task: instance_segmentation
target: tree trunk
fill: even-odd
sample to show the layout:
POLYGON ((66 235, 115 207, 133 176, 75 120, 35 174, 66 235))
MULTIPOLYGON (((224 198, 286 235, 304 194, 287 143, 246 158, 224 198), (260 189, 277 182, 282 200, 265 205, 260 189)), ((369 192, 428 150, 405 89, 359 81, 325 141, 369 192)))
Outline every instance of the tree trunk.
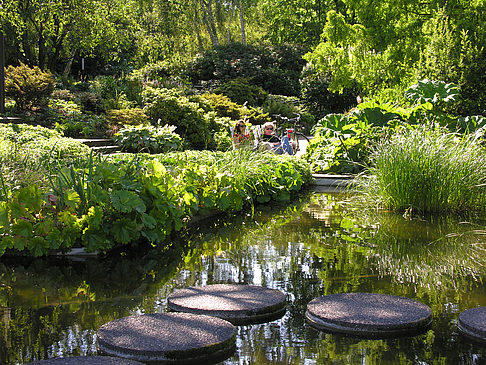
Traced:
POLYGON ((193 23, 194 26, 194 30, 196 34, 198 45, 198 50, 201 55, 204 51, 204 48, 201 35, 200 32, 199 23, 200 25, 199 19, 197 5, 197 3, 194 3, 194 7, 193 8, 194 12, 193 23))
POLYGON ((201 7, 203 12, 203 19, 206 26, 212 42, 213 46, 219 46, 219 41, 218 37, 214 18, 212 10, 212 0, 204 1, 206 0, 200 0, 201 7))
POLYGON ((246 38, 244 21, 243 12, 242 0, 239 0, 239 10, 240 20, 241 30, 242 44, 245 45, 246 45, 246 38))
POLYGON ((63 79, 64 78, 67 78, 71 72, 72 65, 75 57, 76 51, 77 50, 73 50, 71 53, 67 63, 62 74, 63 79))
POLYGON ((232 7, 227 29, 227 44, 229 45, 231 42, 231 34, 230 29, 234 14, 235 10, 235 7, 232 7))

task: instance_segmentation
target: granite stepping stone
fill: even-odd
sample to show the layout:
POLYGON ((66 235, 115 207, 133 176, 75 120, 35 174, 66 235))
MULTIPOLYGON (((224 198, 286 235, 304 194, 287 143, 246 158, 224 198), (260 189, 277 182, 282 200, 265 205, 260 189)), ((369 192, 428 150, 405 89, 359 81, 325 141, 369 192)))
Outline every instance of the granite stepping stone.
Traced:
POLYGON ((486 342, 486 307, 477 307, 461 312, 459 316, 458 324, 458 328, 462 334, 481 342, 486 342))
POLYGON ((307 305, 306 318, 310 325, 323 331, 343 333, 364 337, 376 338, 396 335, 415 334, 424 330, 430 325, 432 313, 429 307, 417 301, 402 297, 383 294, 365 293, 340 293, 316 298, 307 305))
POLYGON ((28 364, 29 365, 94 365, 144 365, 141 362, 113 357, 105 356, 73 356, 75 357, 56 358, 41 360, 28 364))
POLYGON ((266 288, 259 286, 236 284, 216 284, 197 287, 192 287, 176 290, 168 296, 168 308, 172 311, 209 315, 224 319, 236 325, 255 323, 261 323, 277 319, 283 316, 286 310, 286 296, 279 290, 266 288))
POLYGON ((223 360, 232 355, 235 350, 236 334, 236 328, 230 323, 218 318, 187 313, 160 313, 125 317, 102 325, 97 332, 98 344, 99 349, 105 354, 140 361, 146 363, 169 364, 185 363, 205 364, 223 360))

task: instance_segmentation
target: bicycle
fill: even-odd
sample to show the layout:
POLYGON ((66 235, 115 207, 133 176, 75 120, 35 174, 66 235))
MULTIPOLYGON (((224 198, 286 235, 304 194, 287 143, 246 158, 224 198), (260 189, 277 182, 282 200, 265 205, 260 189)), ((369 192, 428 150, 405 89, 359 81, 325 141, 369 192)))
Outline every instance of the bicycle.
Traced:
POLYGON ((299 123, 302 116, 298 113, 293 113, 297 116, 293 118, 284 117, 280 114, 273 115, 276 119, 274 122, 277 126, 275 133, 280 138, 286 135, 288 138, 293 150, 293 156, 300 150, 299 138, 303 138, 308 142, 310 141, 308 137, 302 132, 303 128, 299 123))

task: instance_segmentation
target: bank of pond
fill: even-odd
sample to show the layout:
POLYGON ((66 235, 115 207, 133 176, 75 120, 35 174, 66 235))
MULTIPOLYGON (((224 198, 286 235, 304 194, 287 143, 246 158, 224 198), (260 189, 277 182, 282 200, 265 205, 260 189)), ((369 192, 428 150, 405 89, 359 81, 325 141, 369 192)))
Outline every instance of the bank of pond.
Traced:
POLYGON ((377 363, 398 364, 406 362, 472 364, 486 361, 486 347, 462 335, 458 329, 459 313, 486 305, 486 247, 484 241, 484 217, 409 217, 387 212, 368 211, 354 207, 352 194, 302 192, 289 201, 256 206, 253 211, 207 220, 182 232, 165 247, 127 249, 93 257, 3 258, 0 268, 2 283, 0 297, 3 313, 0 350, 1 362, 9 365, 50 358, 99 355, 97 332, 103 325, 128 316, 168 312, 170 294, 186 288, 220 284, 245 284, 280 290, 286 297, 286 310, 282 317, 269 322, 238 325, 236 329, 236 351, 225 360, 224 364, 255 363, 377 363), (380 338, 365 338, 317 330, 305 320, 308 304, 317 298, 340 293, 376 293, 402 297, 422 303, 431 309, 431 326, 416 335, 380 338))

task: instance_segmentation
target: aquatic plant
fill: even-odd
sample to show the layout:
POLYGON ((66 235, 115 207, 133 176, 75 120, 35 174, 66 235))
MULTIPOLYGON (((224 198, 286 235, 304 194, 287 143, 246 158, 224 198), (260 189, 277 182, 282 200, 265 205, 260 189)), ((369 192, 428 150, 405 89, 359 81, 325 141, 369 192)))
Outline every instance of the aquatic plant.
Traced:
POLYGON ((416 211, 420 213, 460 213, 486 210, 486 152, 479 138, 474 135, 459 135, 437 126, 419 126, 413 129, 403 129, 390 139, 377 144, 371 156, 371 167, 367 169, 367 174, 358 179, 359 190, 365 193, 367 200, 384 208, 400 211, 416 211))

